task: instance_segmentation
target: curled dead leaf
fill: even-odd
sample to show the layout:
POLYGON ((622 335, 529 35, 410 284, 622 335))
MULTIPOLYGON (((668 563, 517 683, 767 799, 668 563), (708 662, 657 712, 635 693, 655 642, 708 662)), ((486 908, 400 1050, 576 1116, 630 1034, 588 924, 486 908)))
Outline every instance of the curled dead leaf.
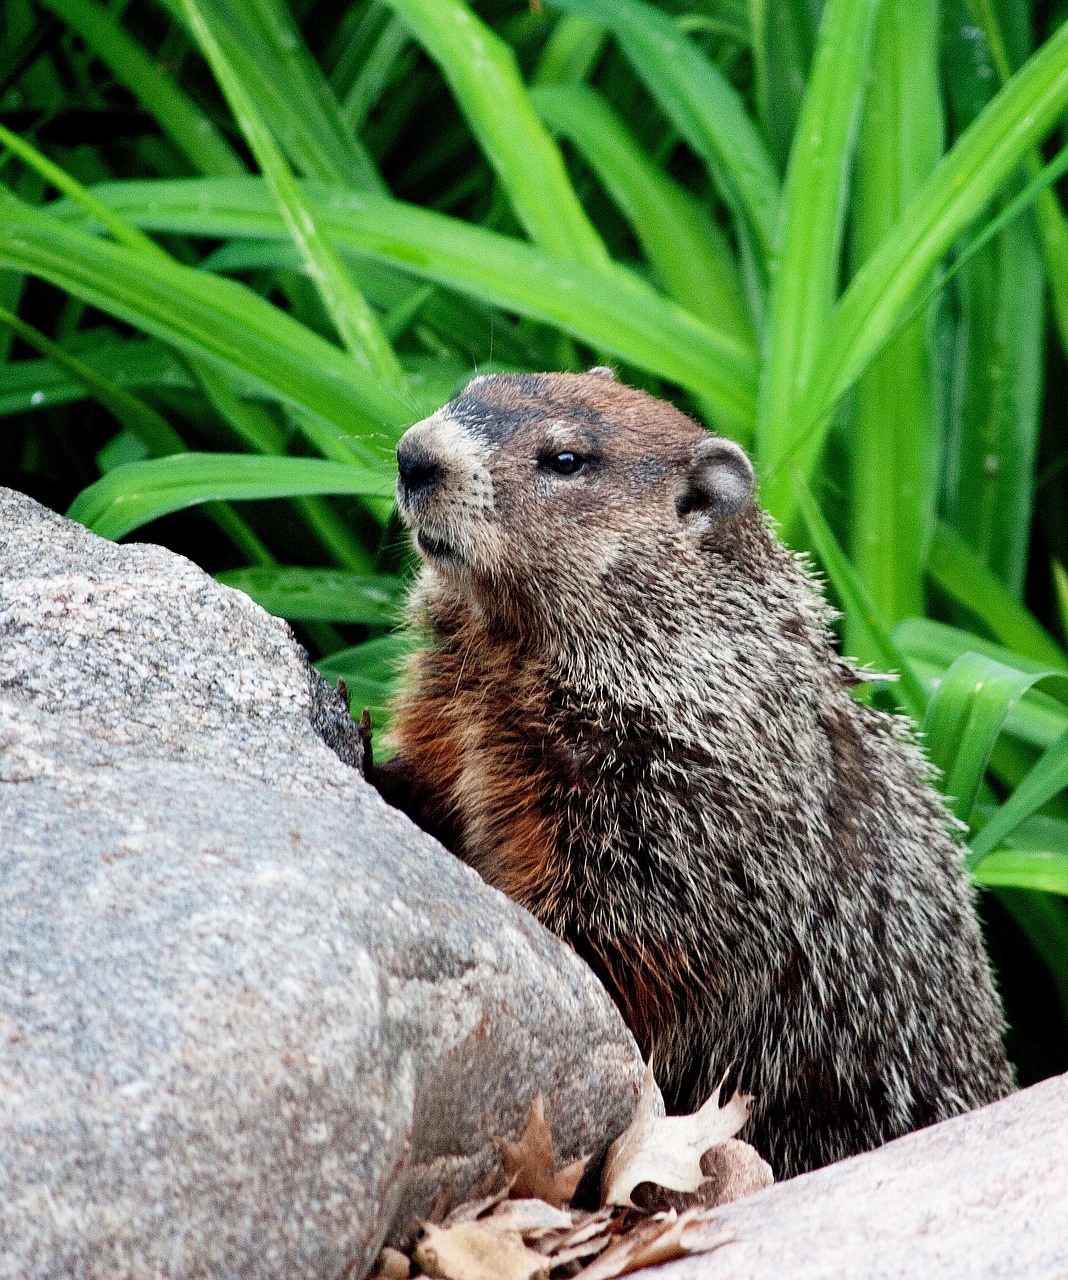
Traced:
POLYGON ((437 1280, 548 1280, 550 1261, 543 1255, 528 1249, 517 1232, 497 1230, 481 1221, 473 1221, 442 1228, 428 1224, 424 1229, 426 1233, 415 1249, 413 1259, 426 1275, 437 1280))
POLYGON ((574 1226, 573 1215, 569 1212, 552 1206, 540 1199, 509 1199, 500 1204, 481 1220, 496 1229, 514 1231, 524 1235, 554 1230, 569 1230, 574 1226))
POLYGON ((696 1193, 708 1176, 702 1168, 702 1157, 711 1149, 733 1137, 748 1117, 750 1097, 736 1093, 725 1106, 720 1107, 718 1090, 693 1115, 668 1117, 661 1092, 654 1079, 652 1069, 648 1068, 632 1124, 610 1147, 602 1176, 602 1204, 632 1206, 632 1192, 640 1183, 649 1182, 674 1192, 696 1193))
POLYGON ((641 1222, 630 1231, 622 1235, 592 1262, 578 1273, 574 1280, 611 1280, 646 1267, 678 1259, 699 1252, 708 1252, 732 1238, 729 1232, 710 1233, 707 1229, 711 1211, 700 1205, 679 1215, 673 1210, 641 1222))

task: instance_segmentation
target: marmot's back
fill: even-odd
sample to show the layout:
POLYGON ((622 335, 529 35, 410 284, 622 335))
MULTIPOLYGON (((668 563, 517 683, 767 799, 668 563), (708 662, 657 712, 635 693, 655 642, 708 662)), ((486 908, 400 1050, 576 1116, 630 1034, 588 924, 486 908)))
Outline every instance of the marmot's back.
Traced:
POLYGON ((413 609, 434 640, 413 658, 396 717, 397 756, 376 774, 384 793, 577 948, 612 991, 675 1110, 693 1109, 726 1075, 757 1096, 750 1135, 782 1177, 852 1153, 1003 1095, 1013 1085, 1000 1040, 1001 1016, 950 821, 904 724, 848 697, 857 675, 831 647, 825 607, 801 563, 777 543, 752 498, 752 468, 738 447, 703 431, 672 408, 595 373, 477 378, 461 397, 407 433, 400 445, 400 504, 426 562, 413 609))

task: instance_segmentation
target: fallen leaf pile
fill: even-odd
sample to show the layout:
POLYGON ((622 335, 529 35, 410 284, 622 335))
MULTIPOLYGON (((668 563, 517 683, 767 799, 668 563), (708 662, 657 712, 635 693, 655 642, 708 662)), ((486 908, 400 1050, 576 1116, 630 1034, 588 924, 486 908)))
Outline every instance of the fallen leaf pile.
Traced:
POLYGON ((733 1137, 748 1116, 749 1099, 737 1094, 723 1107, 718 1106, 718 1092, 693 1116, 666 1117, 663 1098, 649 1070, 632 1124, 610 1147, 601 1180, 603 1207, 591 1213, 566 1207, 578 1187, 589 1161, 579 1160, 558 1171, 542 1093, 534 1099, 526 1129, 517 1141, 498 1138, 506 1182, 496 1193, 462 1203, 438 1221, 428 1221, 410 1260, 396 1249, 383 1249, 375 1274, 385 1280, 405 1280, 412 1274, 449 1280, 612 1280, 642 1268, 715 1248, 731 1237, 715 1228, 715 1207, 772 1183, 770 1168, 749 1145, 733 1137), (644 1210, 667 1200, 673 1206, 655 1214, 644 1210))

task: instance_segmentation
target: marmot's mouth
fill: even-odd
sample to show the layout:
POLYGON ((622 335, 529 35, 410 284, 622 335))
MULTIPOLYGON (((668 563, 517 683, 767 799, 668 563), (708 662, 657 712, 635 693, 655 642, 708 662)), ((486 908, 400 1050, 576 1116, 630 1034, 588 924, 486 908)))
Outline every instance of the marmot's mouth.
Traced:
POLYGON ((445 540, 432 537, 421 530, 417 534, 417 540, 420 550, 431 559, 447 562, 456 562, 461 558, 455 548, 445 540))

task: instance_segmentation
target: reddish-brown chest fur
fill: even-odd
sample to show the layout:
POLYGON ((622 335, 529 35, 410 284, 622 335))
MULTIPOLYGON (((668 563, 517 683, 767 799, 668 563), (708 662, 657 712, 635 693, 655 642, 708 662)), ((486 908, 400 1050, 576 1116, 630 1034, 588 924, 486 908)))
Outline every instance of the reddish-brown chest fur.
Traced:
POLYGON ((551 888, 559 831, 547 797, 552 783, 539 742, 548 711, 544 690, 510 645, 489 642, 486 638, 461 635, 416 655, 411 690, 396 707, 392 735, 401 758, 413 762, 412 788, 422 819, 451 849, 473 865, 485 879, 522 904, 531 906, 551 888))
POLYGON ((392 735, 405 771, 405 796, 391 796, 493 885, 524 906, 576 947, 608 986, 645 1053, 652 1052, 659 1037, 677 1022, 692 974, 686 951, 642 924, 642 900, 631 894, 621 909, 609 905, 608 884, 598 875, 596 833, 589 830, 589 810, 603 811, 603 800, 595 795, 604 771, 597 747, 567 731, 547 681, 535 663, 514 644, 466 625, 459 634, 415 655, 406 693, 396 706, 392 735))

